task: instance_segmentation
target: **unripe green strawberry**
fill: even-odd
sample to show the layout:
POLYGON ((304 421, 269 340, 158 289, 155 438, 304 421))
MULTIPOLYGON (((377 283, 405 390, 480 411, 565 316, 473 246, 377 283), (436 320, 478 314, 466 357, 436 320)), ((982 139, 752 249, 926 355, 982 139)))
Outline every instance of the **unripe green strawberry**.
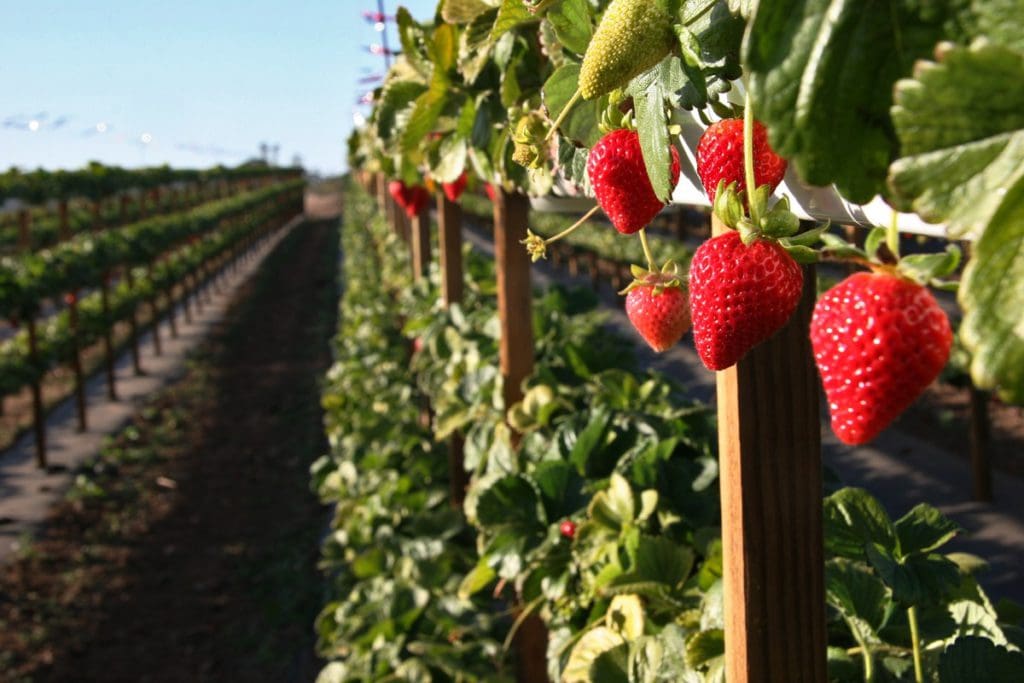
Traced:
POLYGON ((690 295, 695 345, 702 362, 711 370, 723 370, 733 365, 751 349, 770 337, 788 321, 799 302, 803 285, 803 273, 799 265, 777 242, 758 239, 748 246, 744 244, 738 232, 730 230, 707 241, 699 247, 692 258, 689 274, 690 295))
POLYGON ((594 99, 626 85, 632 78, 656 65, 669 54, 676 39, 672 27, 672 19, 667 9, 667 0, 612 0, 605 13, 584 55, 579 78, 580 93, 585 100, 594 99))
POLYGON ((678 342, 690 327, 690 309, 686 294, 680 286, 657 287, 649 285, 640 285, 629 290, 626 300, 626 313, 633 326, 655 352, 664 352, 678 342))
POLYGON ((952 333, 948 319, 926 287, 894 274, 861 272, 849 277, 823 294, 816 304, 810 327, 812 347, 830 408, 832 428, 842 442, 854 445, 870 441, 913 402, 938 375, 947 362, 952 343, 952 333))

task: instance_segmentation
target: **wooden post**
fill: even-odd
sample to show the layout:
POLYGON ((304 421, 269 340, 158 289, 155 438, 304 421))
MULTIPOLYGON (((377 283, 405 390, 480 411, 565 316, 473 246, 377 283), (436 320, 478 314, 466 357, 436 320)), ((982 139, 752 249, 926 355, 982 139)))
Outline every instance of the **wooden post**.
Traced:
MULTIPOLYGON (((818 384, 808 336, 809 321, 815 299, 815 270, 806 267, 803 296, 790 322, 774 336, 748 353, 736 366, 717 373, 720 477, 724 557, 726 679, 732 683, 825 683, 827 638, 824 586, 823 493, 818 384)), ((715 219, 713 223, 716 235, 726 229, 715 219)))
POLYGON ((160 319, 158 303, 158 293, 153 284, 153 263, 147 265, 147 277, 150 281, 151 289, 152 293, 148 301, 151 313, 152 330, 153 338, 154 352, 156 356, 162 356, 162 346, 159 327, 160 319))
POLYGON ((102 204, 101 199, 96 199, 92 200, 91 209, 92 220, 90 228, 93 232, 97 232, 103 229, 102 212, 102 204))
MULTIPOLYGON (((532 325, 532 299, 529 255, 521 242, 526 239, 529 207, 529 199, 524 195, 497 188, 494 206, 494 236, 497 267, 498 303, 501 332, 500 359, 505 405, 509 407, 523 398, 522 383, 532 373, 534 361, 534 345, 532 325)), ((546 653, 548 637, 546 625, 533 613, 523 621, 514 639, 517 649, 517 680, 521 683, 547 683, 546 653)), ((514 446, 518 447, 519 435, 514 435, 514 446)))
POLYGON ((109 297, 110 281, 109 273, 104 273, 101 284, 101 305, 104 318, 104 332, 103 336, 104 356, 106 370, 108 397, 111 401, 117 401, 114 350, 112 336, 113 321, 111 317, 109 297))
POLYGON ((58 204, 58 223, 59 229, 58 233, 60 241, 65 241, 71 238, 71 234, 69 220, 69 213, 68 200, 65 198, 61 198, 58 204))
POLYGON ((21 208, 18 213, 18 248, 23 251, 30 251, 32 247, 31 242, 31 213, 29 208, 21 208))
MULTIPOLYGON (((45 419, 42 394, 41 377, 37 377, 32 381, 31 387, 33 422, 36 450, 36 461, 39 468, 46 468, 47 464, 46 442, 45 419)), ((39 364, 37 330, 35 316, 31 314, 26 322, 29 347, 29 357, 34 370, 38 370, 39 364)))
POLYGON ((442 301, 446 308, 453 303, 462 303, 464 284, 462 254, 462 209, 458 203, 449 201, 443 192, 437 192, 438 233, 442 292, 442 301))
POLYGON ((992 475, 989 455, 990 427, 988 405, 990 396, 989 392, 977 388, 971 382, 970 389, 970 449, 973 479, 973 498, 978 501, 989 502, 993 501, 992 486, 992 475))
MULTIPOLYGON (((143 371, 141 367, 138 334, 137 307, 133 305, 128 317, 130 336, 130 341, 133 367, 135 375, 142 375, 143 371)), ((126 283, 129 289, 134 289, 134 282, 133 267, 128 265, 124 272, 126 283)))
MULTIPOLYGON (((458 203, 449 201, 443 192, 437 192, 438 233, 440 262, 442 302, 445 308, 463 302, 464 282, 462 256, 462 210, 458 203)), ((464 464, 464 440, 462 434, 454 434, 449 443, 449 464, 450 498, 452 506, 458 509, 462 509, 469 480, 464 464)))
POLYGON ((428 203, 420 211, 410 222, 410 243, 412 267, 414 280, 420 280, 428 275, 431 256, 430 227, 430 208, 428 203))
POLYGON ((85 380, 81 358, 81 350, 79 342, 79 322, 77 300, 77 292, 72 292, 69 297, 68 304, 69 327, 71 334, 72 351, 71 362, 74 375, 74 388, 77 410, 78 426, 79 432, 87 431, 87 409, 85 391, 85 380))

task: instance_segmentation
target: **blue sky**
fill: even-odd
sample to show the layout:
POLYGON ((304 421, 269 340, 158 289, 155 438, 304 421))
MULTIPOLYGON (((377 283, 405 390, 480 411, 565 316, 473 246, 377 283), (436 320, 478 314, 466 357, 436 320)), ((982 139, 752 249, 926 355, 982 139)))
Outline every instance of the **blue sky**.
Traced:
MULTIPOLYGON (((332 173, 340 171, 344 163, 344 141, 351 129, 357 97, 370 86, 359 85, 358 78, 383 71, 383 60, 363 49, 380 38, 360 12, 377 9, 375 0, 133 0, 0 0, 0 166, 74 168, 92 160, 128 166, 168 163, 181 167, 206 167, 217 163, 234 164, 257 154, 260 141, 280 144, 279 160, 285 164, 298 154, 309 169, 332 173), (98 133, 97 124, 106 124, 106 132, 98 133)), ((403 0, 416 18, 432 17, 437 0, 403 0)), ((385 1, 386 11, 392 15, 399 2, 385 1)), ((390 26, 391 44, 398 43, 390 26)))

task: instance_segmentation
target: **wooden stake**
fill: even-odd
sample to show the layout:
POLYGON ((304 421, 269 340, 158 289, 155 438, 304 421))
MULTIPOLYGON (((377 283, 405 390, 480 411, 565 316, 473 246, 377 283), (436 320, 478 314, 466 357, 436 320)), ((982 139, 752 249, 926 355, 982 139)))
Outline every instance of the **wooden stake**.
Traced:
POLYGON ((989 455, 990 429, 989 412, 988 407, 990 396, 989 392, 977 388, 971 382, 970 389, 970 449, 973 478, 973 498, 978 501, 989 502, 993 501, 991 464, 989 455))
POLYGON ((65 241, 71 238, 69 219, 68 199, 60 199, 58 205, 58 223, 59 229, 58 233, 60 241, 65 241))
POLYGON ((78 422, 78 429, 81 433, 87 430, 87 408, 85 392, 85 379, 81 359, 81 350, 79 342, 79 325, 77 299, 72 299, 68 304, 69 326, 71 334, 72 351, 71 362, 74 375, 74 390, 76 402, 78 422))
POLYGON ((430 227, 430 208, 427 204, 410 222, 410 243, 412 267, 414 280, 420 280, 428 275, 431 256, 430 227))
MULTIPOLYGON (((732 683, 825 683, 827 641, 825 604, 822 506, 823 493, 818 384, 807 331, 815 298, 815 269, 806 267, 803 297, 791 320, 782 330, 747 354, 736 366, 717 373, 720 476, 724 556, 726 678, 732 683)), ((716 235, 726 229, 714 220, 716 235)))
POLYGON ((104 318, 104 332, 103 339, 105 364, 106 368, 108 397, 112 401, 117 401, 115 363, 112 336, 113 321, 111 318, 109 296, 109 274, 104 274, 101 285, 101 305, 104 318))
MULTIPOLYGON (((464 286, 462 255, 462 207, 457 203, 449 201, 443 192, 437 192, 438 233, 441 276, 442 302, 445 308, 462 302, 464 286)), ((469 480, 464 464, 464 440, 462 434, 454 434, 449 443, 449 465, 450 497, 452 506, 458 509, 462 509, 469 480)))
POLYGON ((18 211, 18 248, 23 251, 30 251, 32 246, 31 243, 31 213, 29 208, 24 208, 18 211))
MULTIPOLYGON (((42 378, 35 378, 31 385, 33 420, 33 425, 36 449, 36 458, 37 466, 42 469, 47 467, 46 437, 45 422, 41 382, 42 378)), ((30 316, 26 322, 29 347, 29 357, 34 369, 38 369, 39 364, 38 345, 36 322, 34 316, 30 316)))
MULTIPOLYGON (((495 256, 497 264, 498 302, 501 331, 500 362, 503 379, 505 405, 509 407, 523 398, 522 383, 532 373, 534 360, 534 344, 532 326, 532 299, 529 255, 521 242, 526 238, 529 207, 527 196, 496 188, 494 211, 495 256)), ((545 624, 535 615, 531 615, 523 621, 514 639, 517 649, 517 680, 521 683, 547 683, 546 651, 548 636, 545 624)), ((518 447, 518 434, 514 438, 514 446, 518 447)))
MULTIPOLYGON (((128 318, 130 334, 130 342, 133 367, 135 375, 142 375, 143 371, 141 367, 138 333, 137 308, 133 305, 128 318)), ((134 289, 134 282, 133 267, 130 265, 125 268, 124 274, 129 289, 134 289)))
POLYGON ((438 231, 442 292, 442 300, 445 307, 462 301, 464 284, 462 257, 462 210, 459 204, 448 200, 443 192, 438 192, 437 197, 438 231))
MULTIPOLYGON (((154 352, 156 356, 162 356, 162 346, 159 327, 160 321, 159 309, 157 301, 157 291, 153 289, 148 301, 151 313, 151 318, 154 352)), ((147 264, 147 276, 152 286, 153 283, 153 268, 152 264, 147 264)))

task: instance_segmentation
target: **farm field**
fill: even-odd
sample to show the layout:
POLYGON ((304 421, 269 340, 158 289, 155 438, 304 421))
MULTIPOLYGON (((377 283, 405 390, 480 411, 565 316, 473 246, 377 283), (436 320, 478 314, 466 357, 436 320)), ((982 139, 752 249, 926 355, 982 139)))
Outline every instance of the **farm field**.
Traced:
POLYGON ((1024 2, 989 0, 865 3, 845 0, 379 0, 361 3, 152 4, 114 0, 101 8, 44 0, 5 8, 1 30, 12 64, 0 76, 0 462, 0 683, 287 681, 297 683, 1022 683, 1024 679, 1024 141, 1024 2))

